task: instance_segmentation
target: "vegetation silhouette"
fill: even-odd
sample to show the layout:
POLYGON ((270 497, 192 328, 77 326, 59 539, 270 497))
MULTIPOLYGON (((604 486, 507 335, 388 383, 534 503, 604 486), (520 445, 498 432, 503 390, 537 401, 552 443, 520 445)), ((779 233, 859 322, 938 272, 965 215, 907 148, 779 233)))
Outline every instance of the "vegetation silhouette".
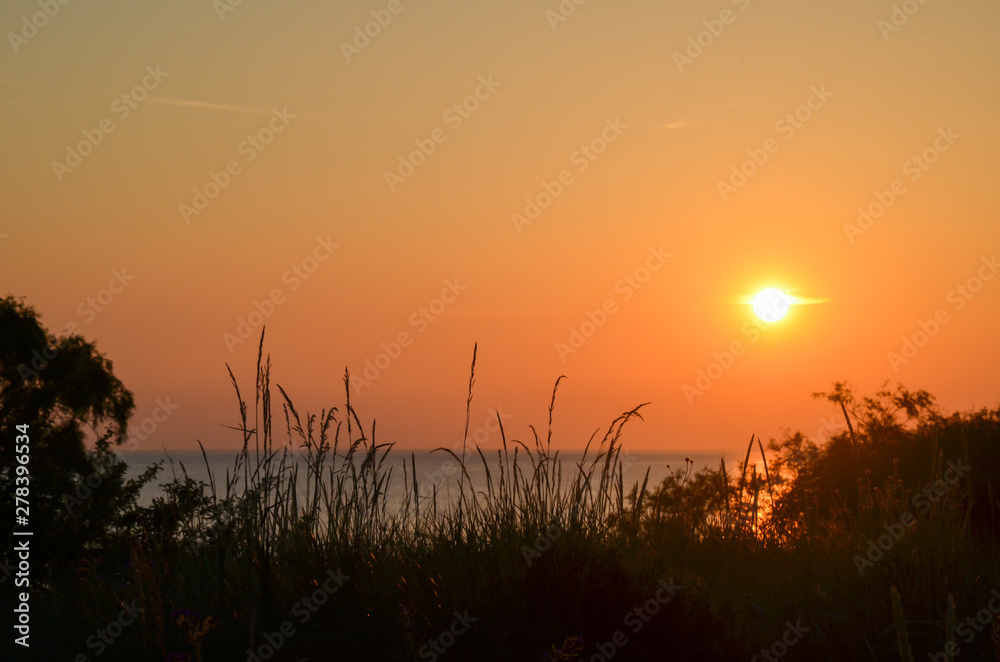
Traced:
MULTIPOLYGON (((498 415, 502 447, 494 452, 468 446, 450 455, 462 466, 455 498, 423 497, 412 453, 397 463, 350 403, 350 375, 344 371, 345 404, 313 414, 299 411, 281 385, 273 395, 262 331, 252 394, 246 399, 231 369, 242 449, 224 478, 209 471, 207 484, 176 472, 150 506, 138 507, 135 494, 161 467, 153 465, 137 480, 127 481, 110 446, 125 439, 133 401, 94 346, 73 338, 34 377, 21 379, 18 368, 56 341, 41 328, 33 311, 8 297, 3 308, 0 407, 4 429, 29 420, 33 431, 33 500, 49 507, 54 530, 75 542, 45 559, 45 581, 33 584, 34 654, 39 659, 94 659, 100 646, 100 660, 602 660, 729 660, 766 654, 792 660, 908 660, 958 646, 968 659, 999 654, 1000 619, 977 623, 1000 584, 997 481, 1000 458, 1000 408, 943 415, 930 394, 897 386, 860 399, 845 382, 822 394, 845 418, 845 428, 820 445, 793 431, 767 444, 752 436, 742 463, 695 470, 689 461, 658 485, 624 483, 621 455, 625 427, 641 420, 643 405, 623 413, 589 439, 582 461, 568 464, 552 446, 557 379, 544 434, 531 427, 527 442, 510 438, 498 415), (104 461, 114 469, 83 504, 67 514, 59 501, 104 461), (107 644, 100 636, 128 603, 142 607, 137 619, 107 644), (403 471, 403 503, 388 500, 388 486, 403 471), (83 449, 83 424, 95 426, 96 449, 83 449), (468 469, 481 462, 486 484, 474 484, 468 469)), ((0 607, 9 621, 12 601, 10 581, 0 583, 0 607)), ((5 445, 0 483, 9 496, 10 454, 5 445)), ((467 403, 466 438, 475 380, 474 350, 467 403)))
MULTIPOLYGON (((5 505, 15 503, 15 425, 27 425, 30 439, 31 502, 30 515, 34 564, 32 577, 42 576, 55 564, 78 560, 89 547, 102 544, 122 515, 134 509, 140 490, 153 476, 126 481, 127 463, 112 451, 127 440, 128 422, 134 410, 133 396, 113 374, 111 362, 97 352, 95 345, 74 334, 57 338, 43 328, 34 309, 10 296, 0 300, 0 445, 0 494, 5 505), (84 446, 89 434, 92 448, 84 446), (78 499, 84 492, 92 497, 78 499)), ((14 508, 4 507, 0 535, 4 551, 13 547, 14 508)))

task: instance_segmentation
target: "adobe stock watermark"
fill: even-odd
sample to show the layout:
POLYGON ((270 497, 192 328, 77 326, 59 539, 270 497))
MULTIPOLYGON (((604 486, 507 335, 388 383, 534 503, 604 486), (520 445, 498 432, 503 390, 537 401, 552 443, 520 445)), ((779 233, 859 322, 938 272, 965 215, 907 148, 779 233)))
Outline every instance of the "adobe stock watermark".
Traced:
MULTIPOLYGON (((918 321, 917 330, 901 338, 901 344, 898 352, 888 352, 887 358, 894 373, 898 373, 901 367, 917 356, 920 350, 952 320, 948 308, 942 307, 937 309, 929 319, 918 321)), ((951 313, 959 312, 982 290, 985 284, 993 279, 1000 270, 1000 264, 995 254, 990 258, 983 257, 977 271, 964 282, 948 292, 946 302, 952 304, 951 313)))
POLYGON ((401 0, 389 0, 384 9, 371 10, 370 14, 373 20, 367 22, 362 25, 355 26, 353 33, 353 38, 351 42, 342 41, 339 46, 347 62, 351 63, 353 57, 357 57, 366 48, 381 34, 383 30, 389 26, 393 19, 404 11, 405 7, 401 0))
POLYGON ((37 4, 41 10, 29 15, 22 16, 19 32, 8 32, 8 39, 16 56, 22 47, 28 44, 30 40, 37 36, 40 30, 44 29, 55 16, 59 14, 63 6, 68 5, 71 0, 39 0, 37 4))
MULTIPOLYGON (((127 266, 120 269, 113 269, 107 287, 100 289, 94 294, 85 298, 77 307, 76 311, 84 324, 88 324, 96 319, 99 313, 103 312, 127 287, 131 281, 135 280, 135 276, 128 273, 127 266)), ((62 340, 54 346, 44 348, 40 353, 37 349, 32 351, 32 360, 30 364, 21 363, 18 367, 19 376, 25 381, 39 376, 40 372, 45 369, 50 362, 55 359, 71 337, 80 333, 82 329, 81 325, 76 321, 71 321, 64 326, 62 340)))
MULTIPOLYGON (((845 223, 843 228, 849 241, 853 244, 858 236, 862 235, 873 226, 874 222, 883 216, 907 190, 905 182, 898 177, 884 190, 873 192, 874 201, 864 207, 858 206, 858 216, 855 224, 845 223)), ((939 159, 941 154, 947 151, 962 136, 953 132, 951 125, 947 129, 939 128, 934 142, 919 154, 914 154, 901 165, 902 171, 908 178, 911 183, 919 180, 939 159)))
POLYGON ((215 10, 220 21, 221 22, 225 20, 227 14, 234 12, 243 4, 244 0, 213 0, 212 5, 213 9, 215 10))
MULTIPOLYGON (((236 318, 236 326, 233 333, 227 331, 222 334, 222 339, 232 355, 236 348, 254 335, 257 330, 263 326, 264 322, 272 316, 278 307, 287 301, 286 290, 278 286, 262 301, 254 299, 253 310, 246 315, 236 318)), ((317 237, 312 252, 301 260, 284 271, 280 277, 281 282, 288 287, 287 292, 297 291, 333 254, 341 245, 332 241, 330 234, 326 238, 317 237)))
MULTIPOLYGON (((64 161, 53 161, 51 165, 58 182, 62 183, 65 177, 74 172, 95 149, 102 144, 106 136, 112 133, 117 127, 113 118, 108 116, 101 119, 93 129, 82 129, 83 140, 66 146, 66 156, 64 161)), ((125 121, 139 106, 170 74, 161 70, 159 64, 155 68, 148 65, 145 69, 146 74, 140 83, 117 97, 110 103, 110 111, 121 121, 125 121)))
MULTIPOLYGON (((542 554, 552 548, 552 546, 566 531, 564 526, 557 521, 554 521, 543 530, 538 531, 537 535, 531 545, 522 545, 521 552, 528 567, 529 567, 542 556, 542 554)), ((576 517, 576 508, 574 505, 573 517, 576 517)))
MULTIPOLYGON (((383 174, 390 191, 394 193, 397 187, 404 182, 437 151, 438 146, 446 142, 449 136, 444 128, 438 127, 431 131, 428 137, 415 139, 414 144, 418 148, 407 153, 398 155, 398 165, 394 171, 386 170, 383 174)), ((493 74, 478 77, 479 84, 472 93, 459 102, 455 103, 443 112, 442 119, 454 133, 480 108, 481 103, 489 99, 502 84, 493 80, 493 74)))
MULTIPOLYGON (((554 543, 566 533, 566 527, 556 519, 543 530, 539 530, 531 545, 522 545, 521 552, 528 567, 532 566, 544 553, 551 549, 554 543)), ((569 522, 576 522, 580 513, 579 505, 574 504, 569 511, 569 522)), ((630 455, 625 451, 626 458, 621 461, 622 469, 626 469, 634 463, 630 455)))
MULTIPOLYGON (((88 649, 92 650, 95 657, 101 655, 123 634, 125 629, 134 623, 145 608, 136 606, 136 599, 132 599, 120 612, 116 618, 103 628, 99 628, 95 633, 88 637, 85 643, 88 649)), ((90 658, 85 654, 79 654, 74 658, 74 662, 87 662, 90 658)))
MULTIPOLYGON (((733 25, 738 15, 728 8, 721 11, 718 18, 706 19, 701 22, 706 29, 687 37, 687 46, 683 53, 675 50, 672 55, 675 65, 682 74, 685 66, 691 64, 703 54, 705 50, 713 45, 718 37, 722 35, 728 25, 733 25)), ((741 11, 745 11, 751 4, 750 0, 731 0, 734 4, 738 5, 741 11)))
POLYGON ((766 649, 761 649, 759 654, 754 655, 749 662, 759 662, 763 660, 767 662, 773 662, 787 654, 790 648, 800 641, 805 633, 809 632, 809 628, 805 627, 800 624, 800 619, 797 619, 795 625, 789 621, 785 621, 786 629, 779 639, 774 642, 766 649))
MULTIPOLYGON (((573 173, 570 169, 562 169, 553 181, 542 181, 541 186, 542 190, 532 197, 526 197, 523 214, 515 213, 511 215, 511 220, 517 233, 522 235, 524 227, 529 226, 563 194, 566 188, 572 185, 575 181, 573 173)), ((609 117, 605 121, 605 125, 598 136, 583 144, 569 156, 569 160, 579 173, 583 172, 607 150, 608 145, 618 140, 628 125, 623 123, 617 115, 613 120, 609 117)))
MULTIPOLYGON (((298 601, 291 607, 290 612, 300 626, 304 626, 330 599, 336 593, 341 589, 350 577, 339 568, 335 571, 328 569, 323 584, 316 583, 317 588, 310 594, 298 601)), ((297 632, 296 624, 291 618, 280 624, 277 630, 262 635, 264 642, 254 647, 247 649, 247 662, 266 662, 275 656, 280 650, 297 632)))
MULTIPOLYGON (((193 188, 191 203, 180 203, 178 209, 185 224, 189 224, 192 217, 200 215, 220 193, 228 187, 234 178, 243 172, 243 166, 238 159, 230 159, 220 171, 209 171, 209 181, 202 186, 193 188)), ((251 163, 275 140, 276 136, 283 132, 297 116, 289 113, 286 107, 281 110, 274 108, 267 124, 254 133, 247 136, 236 148, 237 153, 244 158, 244 163, 251 163)))
MULTIPOLYGON (((780 144, 776 138, 771 137, 765 140, 761 147, 746 149, 749 158, 737 165, 731 166, 731 173, 728 181, 717 180, 716 187, 724 202, 746 184, 748 180, 758 172, 780 148, 780 144)), ((803 125, 813 118, 815 113, 825 105, 834 94, 826 89, 825 84, 810 87, 811 93, 803 104, 799 105, 793 112, 787 113, 775 123, 775 129, 785 141, 790 140, 803 125)))
POLYGON ((908 509, 901 516, 898 522, 883 525, 885 532, 876 539, 869 538, 865 556, 855 555, 853 560, 859 575, 863 576, 866 570, 884 557, 884 553, 890 550, 911 530, 917 526, 917 519, 908 509))
POLYGON ((228 533, 231 529, 231 522, 216 521, 205 531, 205 535, 190 541, 189 548, 196 556, 201 556, 205 549, 212 543, 220 539, 223 534, 228 533))
MULTIPOLYGON (((884 525, 885 532, 876 539, 869 539, 865 556, 855 555, 852 559, 860 576, 884 557, 909 531, 916 527, 918 522, 910 510, 905 510, 897 522, 884 525)), ((913 495, 911 499, 911 506, 925 515, 931 511, 932 505, 940 502, 971 468, 960 460, 957 462, 949 460, 942 476, 913 495)))
MULTIPOLYGON (((164 398, 156 398, 155 406, 151 413, 138 424, 138 431, 133 427, 125 442, 126 450, 133 452, 138 449, 140 445, 154 435, 161 425, 167 421, 180 407, 168 397, 164 398)), ((75 508, 79 507, 99 489, 107 477, 107 470, 102 467, 87 475, 76 487, 74 494, 64 493, 60 499, 68 514, 72 515, 75 508)), ((116 446, 110 449, 120 461, 126 461, 123 451, 116 446)))
MULTIPOLYGON (((157 398, 154 403, 154 407, 148 416, 138 423, 138 431, 134 426, 126 441, 126 449, 131 452, 137 450, 141 444, 145 442, 156 433, 160 426, 168 420, 181 408, 168 396, 163 398, 157 398)), ((121 450, 117 449, 112 449, 120 459, 124 459, 121 450)))
POLYGON ((127 273, 127 266, 120 269, 112 270, 112 277, 108 282, 107 287, 100 290, 94 295, 88 297, 78 305, 76 310, 86 324, 96 319, 98 313, 102 312, 112 303, 116 296, 121 294, 131 281, 135 280, 135 276, 127 273))
POLYGON ((659 271, 672 255, 668 253, 661 247, 650 247, 648 251, 649 255, 643 263, 625 275, 614 284, 613 290, 618 297, 609 297, 595 310, 586 310, 585 319, 578 324, 570 326, 567 342, 557 341, 554 348, 562 363, 566 363, 567 357, 579 351, 596 332, 605 325, 610 317, 619 311, 619 304, 630 300, 652 277, 655 272, 659 271))
MULTIPOLYGON (((682 392, 689 405, 693 405, 696 398, 702 396, 709 389, 727 372, 735 365, 736 359, 743 356, 746 351, 746 346, 740 341, 733 341, 724 352, 713 352, 712 356, 713 360, 706 368, 697 370, 694 386, 685 383, 682 387, 682 392)), ((741 334, 749 339, 749 344, 756 343, 770 326, 757 319, 742 324, 741 334)), ((776 299, 774 305, 785 305, 776 299)))
MULTIPOLYGON (((440 469, 433 471, 425 471, 417 491, 421 497, 428 498, 434 494, 435 487, 439 487, 445 480, 461 475, 461 466, 449 455, 441 462, 440 469)), ((503 412, 501 406, 496 409, 488 409, 485 421, 481 426, 468 435, 468 439, 478 446, 482 446, 501 430, 500 424, 512 416, 503 412)), ((466 445, 465 439, 459 439, 452 446, 450 450, 458 456, 466 445)), ((376 370, 379 366, 373 366, 376 370)))
MULTIPOLYGON (((1000 590, 993 588, 990 595, 992 596, 986 606, 958 623, 955 629, 955 634, 960 637, 966 645, 971 644, 977 634, 989 629, 994 620, 1000 617, 1000 590)), ((928 653, 928 659, 932 662, 951 662, 962 650, 955 641, 946 643, 942 652, 928 653)))
MULTIPOLYGON (((668 581, 661 579, 658 584, 659 588, 652 597, 628 612, 623 619, 623 625, 629 629, 633 636, 637 634, 649 624, 659 613, 664 605, 670 602, 682 587, 674 582, 672 578, 668 581)), ((590 662, 608 662, 614 658, 622 648, 628 645, 630 640, 624 629, 618 629, 607 642, 600 642, 596 644, 596 653, 586 659, 590 662)))
POLYGON ((427 640, 418 651, 420 659, 427 659, 434 662, 456 643, 458 637, 466 633, 469 629, 478 619, 469 615, 468 610, 464 610, 461 615, 457 610, 453 612, 454 619, 447 629, 442 632, 436 637, 427 640))
POLYGON ((846 425, 841 419, 836 416, 832 416, 828 419, 820 417, 820 425, 815 435, 816 440, 820 443, 824 443, 832 438, 833 435, 847 429, 846 425))
POLYGON ((561 0, 555 9, 548 9, 543 13, 552 30, 556 31, 558 25, 567 21, 569 17, 575 13, 578 7, 584 4, 587 0, 561 0))
MULTIPOLYGON (((362 376, 351 375, 350 382, 356 393, 369 386, 383 374, 401 355, 404 349, 412 345, 416 336, 407 331, 401 331, 393 340, 379 344, 382 351, 373 358, 365 359, 362 376)), ((408 322, 415 330, 417 335, 424 333, 432 323, 441 317, 449 305, 453 304, 468 286, 460 284, 456 277, 444 281, 444 286, 439 296, 420 307, 409 316, 408 322)))
POLYGON ((884 19, 880 19, 875 23, 885 41, 889 41, 890 35, 894 32, 898 32, 920 8, 928 2, 928 0, 905 0, 900 4, 893 4, 893 9, 889 16, 888 20, 884 19))

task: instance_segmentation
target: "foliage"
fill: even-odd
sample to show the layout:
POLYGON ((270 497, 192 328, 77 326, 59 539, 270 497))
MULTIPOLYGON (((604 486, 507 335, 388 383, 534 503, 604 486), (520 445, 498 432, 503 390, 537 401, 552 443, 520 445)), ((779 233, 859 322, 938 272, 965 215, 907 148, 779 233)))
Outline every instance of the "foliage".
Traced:
MULTIPOLYGON (((153 477, 151 472, 131 481, 125 478, 127 465, 114 451, 127 440, 128 421, 134 409, 133 396, 113 374, 112 363, 96 349, 95 345, 74 334, 56 338, 41 325, 36 311, 11 296, 0 300, 0 431, 0 499, 5 505, 14 503, 15 426, 26 424, 30 441, 30 509, 29 528, 33 532, 35 572, 43 576, 52 563, 71 561, 81 556, 85 549, 104 546, 120 516, 135 507, 140 488, 153 477), (88 437, 94 447, 86 448, 88 437)), ((0 536, 4 550, 12 549, 13 508, 4 508, 0 536)))
MULTIPOLYGON (((582 461, 570 465, 552 447, 552 420, 560 377, 553 390, 547 429, 518 441, 498 422, 503 446, 494 456, 477 447, 437 451, 461 468, 449 496, 439 484, 422 490, 413 455, 394 461, 393 444, 377 441, 375 422, 364 426, 350 401, 350 376, 344 373, 345 404, 313 414, 298 411, 284 387, 273 402, 269 358, 264 355, 262 334, 252 395, 246 399, 230 369, 240 411, 235 427, 243 448, 224 478, 209 473, 208 484, 190 479, 183 465, 149 507, 130 510, 119 519, 118 544, 99 555, 83 551, 72 572, 55 575, 37 605, 37 618, 62 636, 45 640, 45 659, 71 658, 89 635, 132 599, 145 608, 140 620, 103 654, 101 660, 247 659, 290 623, 294 629, 271 659, 428 660, 431 642, 448 641, 447 660, 600 659, 620 631, 629 642, 615 648, 614 660, 748 660, 781 639, 791 622, 805 629, 785 659, 899 659, 900 651, 919 657, 955 641, 956 621, 988 604, 991 588, 1000 585, 995 475, 1000 447, 1000 409, 943 415, 928 394, 899 387, 859 399, 845 383, 822 395, 846 417, 847 430, 820 444, 793 431, 765 446, 753 436, 741 463, 695 470, 690 461, 657 486, 624 483, 620 456, 626 426, 642 420, 642 405, 623 413, 589 439, 582 461), (949 459, 971 468, 925 511, 912 507, 915 494, 947 476, 949 459), (458 636, 443 638, 462 613, 476 619, 458 636), (389 500, 389 487, 402 471, 403 501, 389 500), (888 529, 901 535, 868 561, 888 529), (473 484, 468 468, 481 462, 486 484, 473 484), (914 526, 898 524, 912 510, 914 526)), ((988 648, 988 636, 961 645, 970 660, 988 648)), ((475 373, 474 352, 467 405, 471 406, 475 373)))

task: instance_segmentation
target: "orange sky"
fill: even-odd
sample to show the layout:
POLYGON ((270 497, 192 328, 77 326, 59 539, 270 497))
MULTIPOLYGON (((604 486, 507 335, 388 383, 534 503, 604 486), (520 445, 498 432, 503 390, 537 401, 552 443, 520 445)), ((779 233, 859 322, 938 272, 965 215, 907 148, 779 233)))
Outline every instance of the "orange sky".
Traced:
POLYGON ((53 3, 10 0, 0 10, 7 50, 0 58, 3 217, 0 221, 0 279, 4 292, 24 297, 55 331, 73 322, 113 360, 116 373, 136 393, 138 422, 167 399, 178 408, 143 441, 143 449, 234 446, 237 411, 224 363, 250 388, 259 328, 239 343, 240 321, 263 309, 275 376, 303 410, 343 403, 343 368, 363 378, 367 360, 388 366, 351 396, 364 421, 376 416, 381 440, 412 447, 450 445, 460 437, 472 344, 480 343, 473 428, 500 407, 511 435, 525 440, 529 423, 543 428, 552 384, 562 373, 554 442, 580 448, 592 431, 641 401, 653 403, 626 439, 634 449, 736 449, 754 432, 768 439, 790 426, 814 436, 834 411, 809 395, 846 379, 867 395, 886 380, 932 391, 949 410, 997 404, 999 281, 988 264, 1000 250, 996 175, 1000 5, 982 0, 948 3, 719 1, 713 3, 567 2, 294 2, 53 3), (756 332, 744 298, 769 285, 818 303, 796 306, 782 322, 756 332), (914 333, 921 347, 904 362, 890 359, 914 333), (700 371, 717 376, 693 396, 700 371), (878 216, 859 223, 859 206, 878 216))

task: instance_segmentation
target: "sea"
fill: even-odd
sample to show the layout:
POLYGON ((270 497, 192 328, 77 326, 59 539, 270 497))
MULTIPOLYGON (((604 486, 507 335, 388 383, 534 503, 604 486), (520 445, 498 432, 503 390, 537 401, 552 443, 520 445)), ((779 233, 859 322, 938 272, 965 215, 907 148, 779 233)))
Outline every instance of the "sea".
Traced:
MULTIPOLYGON (((124 452, 121 456, 128 464, 127 478, 136 478, 151 464, 162 463, 163 468, 155 480, 143 489, 138 503, 143 506, 151 505, 156 497, 165 495, 162 485, 185 475, 208 486, 214 478, 217 494, 224 495, 227 472, 232 477, 238 451, 210 451, 203 456, 200 451, 160 451, 124 452)), ((411 451, 415 466, 421 502, 436 491, 439 507, 458 495, 461 472, 457 463, 449 454, 441 451, 392 449, 384 461, 383 471, 392 470, 385 497, 388 508, 393 512, 402 506, 405 492, 404 467, 407 475, 411 474, 411 451)), ((690 471, 694 473, 705 467, 717 468, 723 455, 731 468, 734 459, 731 453, 701 451, 697 452, 637 452, 623 449, 619 456, 626 493, 636 484, 641 485, 648 469, 648 487, 653 488, 673 474, 683 475, 690 459, 690 471)), ((487 470, 475 449, 467 452, 467 469, 466 490, 470 481, 477 491, 487 489, 487 470)), ((578 472, 577 465, 583 458, 583 451, 560 451, 559 458, 562 468, 562 484, 566 486, 572 483, 578 472)), ((300 497, 306 491, 303 479, 307 472, 305 456, 295 451, 288 459, 298 465, 300 497)), ((496 450, 484 452, 493 483, 499 479, 499 461, 496 450)), ((530 471, 530 464, 521 452, 518 461, 521 472, 530 471)), ((588 469, 595 456, 591 450, 583 468, 588 469)), ((358 467, 362 458, 359 452, 353 460, 358 467)), ((252 449, 249 456, 253 464, 255 455, 252 449)), ((342 457, 337 459, 338 467, 343 461, 342 457)), ((593 474, 599 475, 599 467, 593 474)), ((239 473, 242 482, 242 467, 239 473)), ((243 487, 240 482, 237 492, 243 487)))

